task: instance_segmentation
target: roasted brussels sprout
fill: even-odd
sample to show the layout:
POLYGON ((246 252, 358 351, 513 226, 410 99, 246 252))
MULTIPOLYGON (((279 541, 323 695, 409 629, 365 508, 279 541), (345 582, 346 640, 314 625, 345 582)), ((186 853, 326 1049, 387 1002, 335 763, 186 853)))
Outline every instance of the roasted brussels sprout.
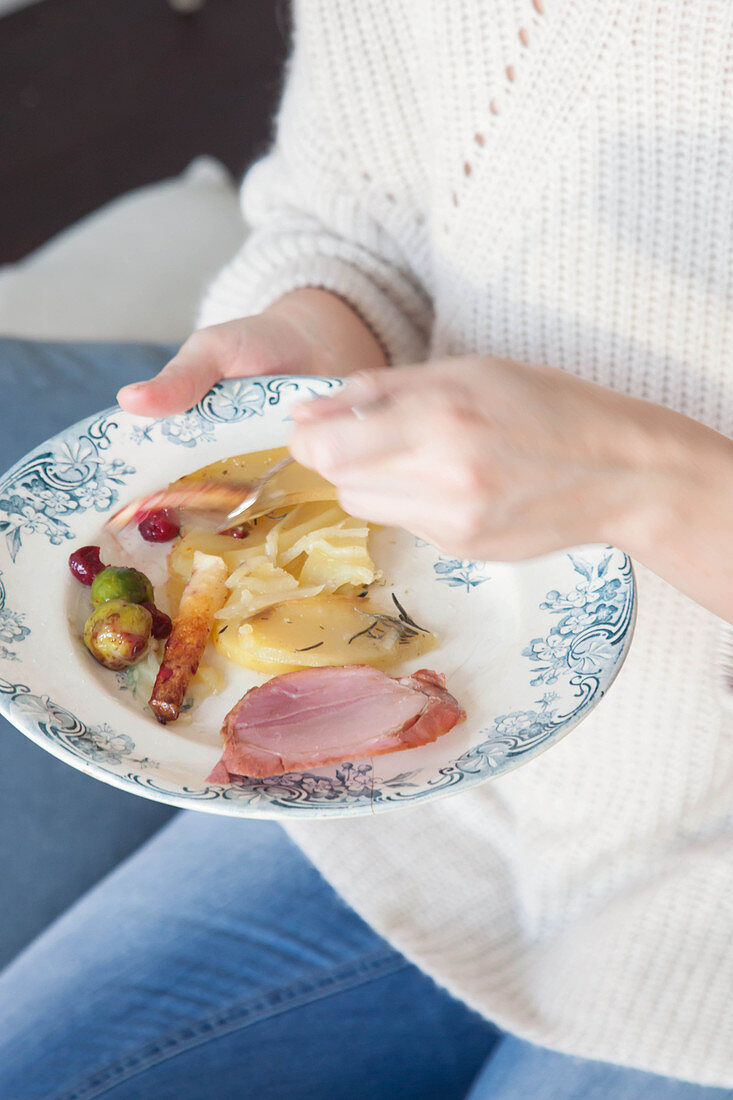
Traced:
POLYGON ((144 654, 151 636, 153 617, 147 609, 138 604, 119 599, 107 601, 96 608, 86 621, 84 629, 84 643, 99 663, 112 670, 121 670, 133 664, 144 654))
POLYGON ((145 574, 133 568, 112 566, 104 569, 95 577, 91 587, 91 602, 96 606, 112 600, 123 600, 131 603, 138 604, 154 601, 153 586, 145 574))

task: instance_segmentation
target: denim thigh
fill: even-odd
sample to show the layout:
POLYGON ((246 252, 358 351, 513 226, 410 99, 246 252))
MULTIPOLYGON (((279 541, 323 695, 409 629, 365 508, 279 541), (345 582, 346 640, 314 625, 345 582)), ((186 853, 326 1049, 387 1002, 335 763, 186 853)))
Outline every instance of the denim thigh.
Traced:
POLYGON ((127 1100, 135 1097, 282 1100, 381 1100, 391 1097, 450 1100, 464 1096, 496 1040, 497 1030, 442 990, 375 933, 336 894, 277 824, 184 812, 177 817, 53 925, 0 976, 0 1096, 21 1100, 90 1100, 101 1095, 127 1100))

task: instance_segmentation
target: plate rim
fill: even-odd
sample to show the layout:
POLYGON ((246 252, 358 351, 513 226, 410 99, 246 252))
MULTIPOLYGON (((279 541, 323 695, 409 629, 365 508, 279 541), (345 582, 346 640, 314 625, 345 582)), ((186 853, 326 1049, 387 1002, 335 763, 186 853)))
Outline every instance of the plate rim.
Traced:
MULTIPOLYGON (((14 684, 0 674, 0 712, 17 731, 64 763, 110 786, 161 804, 230 817, 249 817, 282 821, 367 816, 403 809, 415 809, 434 801, 467 792, 511 772, 537 758, 556 745, 575 729, 609 692, 625 662, 634 637, 638 608, 638 589, 633 561, 621 550, 629 578, 628 621, 612 667, 606 668, 606 684, 584 702, 573 715, 541 743, 523 753, 504 757, 488 774, 464 771, 459 782, 418 792, 406 801, 375 799, 362 802, 334 802, 330 807, 297 801, 275 807, 263 797, 253 804, 215 794, 210 797, 181 794, 159 790, 130 773, 120 774, 87 757, 75 753, 44 731, 40 720, 19 710, 15 704, 18 698, 30 696, 62 709, 79 723, 80 717, 60 704, 53 703, 47 695, 34 695, 26 685, 14 684), (16 694, 2 690, 2 683, 10 685, 16 694)), ((153 425, 170 418, 149 419, 135 416, 114 405, 76 421, 31 449, 0 475, 0 493, 31 458, 72 437, 78 439, 84 429, 102 421, 112 421, 121 414, 153 425)), ((305 384, 318 383, 341 387, 345 380, 326 376, 302 375, 259 375, 245 378, 223 380, 215 384, 206 396, 215 391, 222 392, 238 384, 285 382, 305 384)), ((311 770, 292 774, 321 778, 311 770)), ((201 408, 201 400, 188 413, 201 408)))

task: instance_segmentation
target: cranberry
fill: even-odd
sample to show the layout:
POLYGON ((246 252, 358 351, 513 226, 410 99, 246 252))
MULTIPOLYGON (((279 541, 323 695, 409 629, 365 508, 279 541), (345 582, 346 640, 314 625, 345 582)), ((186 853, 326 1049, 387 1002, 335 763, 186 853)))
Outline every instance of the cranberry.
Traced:
POLYGON ((170 635, 172 628, 172 621, 170 617, 159 609, 151 602, 147 602, 142 604, 150 613, 153 620, 151 633, 153 638, 158 639, 165 639, 170 635))
POLYGON ((105 567, 100 558, 100 546, 84 546, 71 554, 68 560, 70 569, 75 578, 81 583, 87 586, 91 586, 95 578, 105 567))
POLYGON ((167 542, 172 540, 180 534, 180 527, 173 513, 166 508, 147 514, 138 525, 139 532, 143 539, 150 542, 167 542))
POLYGON ((246 525, 242 524, 226 529, 217 532, 221 535, 231 537, 237 539, 244 539, 249 537, 250 532, 246 525))

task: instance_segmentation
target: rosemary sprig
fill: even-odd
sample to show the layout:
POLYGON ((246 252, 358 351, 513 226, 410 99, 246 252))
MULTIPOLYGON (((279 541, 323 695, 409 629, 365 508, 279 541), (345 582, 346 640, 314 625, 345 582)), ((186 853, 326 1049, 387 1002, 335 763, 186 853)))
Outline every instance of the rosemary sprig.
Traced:
POLYGON ((349 638, 348 645, 360 637, 369 637, 375 640, 381 640, 389 629, 396 632, 398 636, 398 644, 405 644, 419 633, 429 633, 426 628, 421 627, 410 617, 394 595, 392 593, 392 598, 399 612, 397 617, 382 613, 368 612, 359 608, 355 608, 359 614, 367 617, 372 621, 362 630, 357 632, 349 638))
POLYGON ((420 632, 429 633, 429 631, 425 628, 420 627, 408 614, 404 608, 400 603, 394 593, 392 593, 391 597, 399 613, 399 619, 411 627, 420 632))
POLYGON ((315 649, 323 645, 325 643, 322 641, 313 644, 306 647, 298 648, 295 649, 295 652, 304 652, 315 649))

